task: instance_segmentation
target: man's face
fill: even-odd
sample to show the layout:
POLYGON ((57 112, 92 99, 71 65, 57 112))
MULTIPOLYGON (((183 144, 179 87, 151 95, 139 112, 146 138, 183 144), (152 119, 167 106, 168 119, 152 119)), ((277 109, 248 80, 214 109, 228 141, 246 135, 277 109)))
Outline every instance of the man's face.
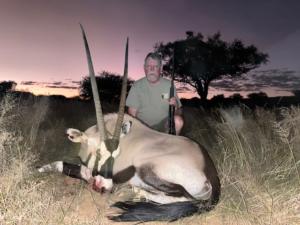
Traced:
POLYGON ((161 67, 159 61, 150 57, 150 58, 147 59, 144 66, 144 69, 146 77, 149 82, 154 84, 155 83, 159 81, 161 72, 161 67))

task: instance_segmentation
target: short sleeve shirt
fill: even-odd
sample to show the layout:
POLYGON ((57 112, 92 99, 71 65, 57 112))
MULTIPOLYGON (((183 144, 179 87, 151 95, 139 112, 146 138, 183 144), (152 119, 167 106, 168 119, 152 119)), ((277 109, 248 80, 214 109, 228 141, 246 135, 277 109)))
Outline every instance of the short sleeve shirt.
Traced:
MULTIPOLYGON (((141 120, 150 126, 150 127, 155 125, 166 119, 168 116, 169 109, 169 105, 168 101, 171 84, 170 80, 164 78, 160 78, 159 83, 153 85, 149 83, 146 77, 137 80, 132 86, 129 92, 126 102, 126 106, 131 107, 137 109, 137 118, 141 120)), ((174 94, 177 100, 178 107, 181 107, 182 105, 177 95, 176 90, 174 90, 174 94)))

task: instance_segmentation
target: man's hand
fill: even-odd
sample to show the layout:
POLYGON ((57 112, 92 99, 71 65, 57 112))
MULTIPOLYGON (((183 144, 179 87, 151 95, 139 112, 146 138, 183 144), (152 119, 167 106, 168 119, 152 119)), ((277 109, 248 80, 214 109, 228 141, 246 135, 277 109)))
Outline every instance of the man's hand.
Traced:
POLYGON ((175 115, 180 115, 181 117, 182 113, 182 109, 178 107, 177 101, 175 97, 173 97, 169 99, 169 104, 173 106, 175 106, 175 115))
POLYGON ((177 108, 177 102, 175 97, 173 97, 169 99, 169 104, 176 107, 174 108, 177 108))

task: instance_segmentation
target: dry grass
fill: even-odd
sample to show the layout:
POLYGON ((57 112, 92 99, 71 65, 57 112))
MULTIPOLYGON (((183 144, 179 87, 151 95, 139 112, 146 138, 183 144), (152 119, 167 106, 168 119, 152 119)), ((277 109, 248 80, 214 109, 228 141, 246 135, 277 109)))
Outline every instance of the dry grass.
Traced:
MULTIPOLYGON (((216 209, 206 214, 193 216, 173 223, 174 224, 219 224, 226 225, 237 224, 241 225, 260 224, 282 225, 293 224, 300 224, 300 134, 300 108, 293 107, 281 109, 280 113, 258 109, 254 113, 244 108, 221 109, 208 115, 198 110, 187 112, 194 121, 186 121, 194 126, 185 134, 206 145, 216 165, 220 175, 222 186, 222 193, 221 200, 216 209)), ((132 191, 126 187, 121 188, 113 195, 102 196, 88 189, 83 182, 75 182, 57 174, 38 175, 33 167, 41 162, 50 161, 64 153, 58 149, 55 156, 50 157, 50 153, 55 155, 55 144, 61 147, 62 137, 54 137, 60 129, 65 129, 69 121, 51 120, 50 124, 42 122, 47 118, 47 110, 51 110, 47 101, 37 101, 35 106, 20 110, 18 102, 9 96, 0 102, 0 152, 1 158, 0 173, 0 224, 77 224, 93 225, 98 224, 112 224, 104 216, 110 212, 109 204, 117 199, 124 199, 132 195, 132 191), (45 158, 45 145, 49 148, 49 158, 45 158), (22 119, 22 129, 15 124, 18 119, 22 119), (29 112, 31 117, 24 120, 24 115, 29 112)), ((168 224, 154 222, 149 224, 168 224)))
POLYGON ((218 217, 222 215, 230 221, 234 218, 238 218, 237 222, 229 222, 229 224, 300 224, 300 181, 299 177, 300 161, 299 135, 300 121, 300 109, 292 107, 291 109, 281 109, 280 117, 280 122, 278 122, 275 112, 266 111, 261 109, 256 110, 253 115, 248 109, 233 108, 225 110, 220 109, 220 117, 222 122, 212 121, 212 128, 216 133, 217 144, 210 153, 211 153, 220 173, 222 185, 222 199, 216 210, 212 215, 218 217))

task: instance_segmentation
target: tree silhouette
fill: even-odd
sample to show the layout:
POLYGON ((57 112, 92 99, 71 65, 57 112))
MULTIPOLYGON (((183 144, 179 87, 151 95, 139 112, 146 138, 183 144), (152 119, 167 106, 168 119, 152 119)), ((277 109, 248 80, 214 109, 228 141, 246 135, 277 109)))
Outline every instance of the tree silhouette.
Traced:
POLYGON ((0 82, 0 94, 3 94, 10 91, 13 91, 15 87, 17 84, 16 82, 12 81, 4 81, 0 82))
MULTIPOLYGON (((109 72, 103 71, 100 75, 96 76, 96 82, 97 84, 100 97, 103 101, 107 101, 114 102, 119 101, 121 92, 122 82, 123 77, 109 72)), ((85 99, 89 99, 92 98, 92 90, 91 88, 90 77, 86 75, 80 83, 80 97, 85 99)), ((132 80, 128 79, 127 84, 127 91, 129 90, 133 82, 132 80)))
POLYGON ((220 95, 216 95, 211 98, 211 103, 215 104, 216 105, 220 104, 224 102, 226 98, 225 98, 224 94, 218 94, 220 95))
POLYGON ((250 99, 257 100, 264 100, 268 98, 268 95, 264 92, 260 92, 256 93, 251 93, 246 96, 250 99))
POLYGON ((243 96, 239 93, 235 93, 230 96, 228 97, 231 99, 237 102, 240 102, 243 98, 243 96))
POLYGON ((260 52, 254 45, 246 46, 239 40, 235 40, 231 43, 221 40, 221 34, 217 33, 208 37, 205 41, 201 33, 195 34, 191 31, 187 31, 185 40, 179 40, 165 44, 161 43, 156 44, 155 50, 161 53, 166 63, 163 67, 163 74, 166 76, 171 76, 173 69, 173 65, 175 65, 174 72, 176 82, 177 81, 187 83, 194 87, 203 101, 207 99, 209 84, 210 86, 211 81, 226 77, 237 77, 248 72, 253 69, 258 67, 262 63, 266 63, 267 61, 268 55, 260 52))
POLYGON ((294 96, 300 98, 300 90, 293 90, 292 92, 294 96))
POLYGON ((249 100, 253 102, 255 106, 256 105, 263 106, 267 104, 268 96, 265 92, 260 92, 256 93, 251 93, 246 96, 250 99, 249 100))

